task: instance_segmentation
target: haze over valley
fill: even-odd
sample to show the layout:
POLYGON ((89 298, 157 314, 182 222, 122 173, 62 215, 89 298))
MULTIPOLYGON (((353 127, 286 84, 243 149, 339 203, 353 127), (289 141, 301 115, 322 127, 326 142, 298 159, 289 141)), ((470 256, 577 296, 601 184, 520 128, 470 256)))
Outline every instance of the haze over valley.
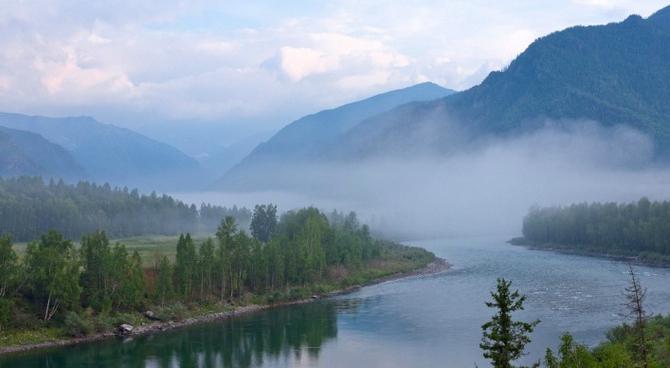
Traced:
POLYGON ((660 367, 670 363, 668 318, 670 235, 670 6, 660 1, 522 1, 506 4, 420 1, 412 5, 336 1, 328 4, 194 3, 121 2, 117 9, 75 1, 9 3, 0 23, 0 171, 0 366, 86 366, 96 360, 96 351, 107 358, 101 366, 124 365, 118 357, 135 356, 139 365, 274 367, 293 366, 489 366, 511 368, 511 362, 547 367, 660 367), (115 340, 13 356, 3 354, 115 335, 134 338, 124 347, 115 340))

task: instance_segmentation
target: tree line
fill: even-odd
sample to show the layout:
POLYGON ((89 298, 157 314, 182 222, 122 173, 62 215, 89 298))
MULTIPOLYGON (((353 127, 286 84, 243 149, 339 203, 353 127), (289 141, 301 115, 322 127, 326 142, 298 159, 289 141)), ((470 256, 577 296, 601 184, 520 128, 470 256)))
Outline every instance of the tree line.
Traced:
POLYGON ((523 221, 523 235, 526 241, 535 244, 553 244, 624 253, 633 253, 648 252, 663 255, 670 255, 670 201, 650 201, 645 197, 636 202, 623 204, 617 203, 583 203, 566 206, 539 208, 532 208, 523 221))
POLYGON ((145 268, 137 251, 130 252, 124 244, 111 244, 105 232, 97 231, 82 237, 78 248, 60 232, 50 231, 28 245, 25 253, 20 259, 13 249, 11 238, 7 235, 0 237, 0 328, 21 320, 18 315, 27 313, 42 320, 68 323, 67 318, 76 319, 79 312, 89 310, 98 313, 141 310, 150 305, 166 306, 177 302, 190 303, 194 301, 213 302, 235 300, 249 293, 257 295, 284 292, 294 287, 304 287, 329 280, 328 266, 342 267, 348 270, 360 268, 367 262, 380 257, 388 246, 386 242, 372 239, 366 225, 360 225, 354 213, 346 215, 335 213, 331 216, 340 220, 331 224, 326 215, 313 207, 287 212, 278 219, 274 205, 260 205, 255 207, 251 222, 251 233, 247 234, 232 216, 227 216, 220 222, 214 238, 209 238, 197 245, 189 233, 180 235, 176 245, 176 256, 173 260, 161 255, 152 267, 145 268))
POLYGON ((0 178, 0 233, 11 235, 15 241, 31 241, 52 229, 56 229, 69 239, 77 239, 98 229, 105 229, 108 236, 115 238, 149 234, 162 235, 173 235, 185 232, 198 233, 215 231, 220 219, 226 216, 233 216, 238 223, 248 226, 251 216, 251 210, 235 207, 230 208, 202 204, 199 209, 194 205, 188 205, 167 195, 141 194, 136 190, 125 188, 114 188, 107 184, 99 185, 88 182, 80 182, 76 184, 67 184, 61 180, 56 182, 52 180, 46 183, 40 177, 18 177, 16 178, 0 178))

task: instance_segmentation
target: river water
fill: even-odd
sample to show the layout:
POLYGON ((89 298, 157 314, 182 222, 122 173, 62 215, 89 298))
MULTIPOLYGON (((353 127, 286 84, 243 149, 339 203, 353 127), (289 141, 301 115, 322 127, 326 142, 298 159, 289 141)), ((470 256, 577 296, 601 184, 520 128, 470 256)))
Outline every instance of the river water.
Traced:
MULTIPOLYGON (((228 321, 217 322, 124 341, 114 340, 0 358, 1 368, 46 367, 382 367, 486 367, 478 347, 481 335, 480 327, 493 313, 484 306, 497 277, 504 277, 513 281, 515 287, 528 296, 526 310, 518 315, 521 319, 542 321, 536 329, 526 362, 539 359, 546 347, 556 345, 562 332, 571 331, 579 341, 592 345, 603 339, 608 328, 625 320, 623 290, 628 281, 626 264, 608 260, 532 250, 508 245, 500 238, 471 238, 413 242, 448 260, 453 267, 443 274, 402 279, 363 288, 357 292, 310 304, 279 308, 228 321)), ((642 282, 648 289, 647 309, 653 313, 670 313, 670 269, 637 267, 642 282)))

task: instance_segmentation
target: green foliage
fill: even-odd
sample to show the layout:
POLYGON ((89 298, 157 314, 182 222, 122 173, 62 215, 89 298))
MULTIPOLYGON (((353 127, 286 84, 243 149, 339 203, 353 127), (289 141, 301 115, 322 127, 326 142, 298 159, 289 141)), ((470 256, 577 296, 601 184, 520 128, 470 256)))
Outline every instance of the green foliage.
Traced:
POLYGON ((216 264, 214 243, 210 237, 206 241, 201 244, 198 252, 197 278, 199 282, 199 290, 200 298, 203 299, 213 293, 215 285, 215 268, 216 264))
POLYGON ((484 357, 490 360, 495 368, 512 368, 512 362, 523 356, 525 347, 531 340, 529 336, 540 321, 535 321, 530 323, 512 320, 512 313, 524 309, 523 304, 526 296, 521 295, 518 290, 511 291, 511 281, 498 278, 496 292, 491 292, 492 302, 487 302, 486 307, 495 308, 497 312, 490 321, 482 325, 483 335, 480 347, 483 351, 484 357))
POLYGON ((566 207, 533 208, 523 220, 523 234, 526 241, 536 245, 562 245, 575 249, 627 255, 657 254, 670 260, 670 233, 670 202, 651 202, 644 197, 636 203, 621 204, 611 203, 574 204, 566 207))
POLYGON ((26 256, 26 263, 28 282, 28 287, 33 296, 43 306, 43 320, 48 321, 58 312, 59 308, 70 308, 78 305, 81 289, 79 282, 79 262, 71 242, 55 231, 51 231, 41 237, 40 242, 33 242, 28 245, 26 256))
POLYGON ((173 281, 173 267, 166 256, 161 257, 157 266, 156 267, 156 274, 155 297, 156 302, 162 305, 171 300, 174 294, 173 281))
POLYGON ((269 204, 267 205, 256 205, 254 209, 250 227, 252 235, 255 239, 264 243, 268 242, 276 230, 277 224, 277 205, 269 204))
POLYGON ((185 235, 180 235, 177 245, 177 249, 175 270, 175 274, 177 289, 177 293, 184 299, 190 297, 193 291, 193 286, 196 280, 198 261, 195 246, 189 233, 185 235))
POLYGON ((19 280, 20 275, 19 274, 18 258, 12 247, 12 239, 8 236, 0 236, 0 300, 11 295, 19 280))
POLYGON ((91 320, 88 319, 75 312, 71 311, 66 314, 63 324, 65 330, 68 335, 74 337, 80 337, 88 335, 94 331, 94 326, 91 320))
POLYGON ((110 246, 106 234, 102 232, 96 232, 82 238, 80 254, 83 262, 83 271, 81 275, 81 283, 83 290, 85 306, 89 306, 99 312, 104 311, 134 308, 141 304, 144 287, 144 277, 140 258, 137 252, 130 256, 125 246, 121 244, 110 246))
MULTIPOLYGON (((0 237, 0 279, 9 291, 0 296, 0 328, 41 330, 48 326, 59 326, 68 336, 83 336, 94 331, 107 331, 121 323, 128 322, 141 315, 137 312, 150 301, 158 319, 178 320, 190 315, 193 309, 202 311, 215 300, 237 304, 286 301, 308 298, 315 293, 321 294, 356 283, 364 283, 392 273, 408 271, 422 266, 434 259, 434 255, 426 251, 370 238, 368 228, 360 225, 352 212, 345 221, 331 225, 327 217, 313 207, 285 213, 268 242, 263 243, 241 230, 233 217, 229 215, 221 221, 215 239, 205 239, 197 249, 189 233, 181 235, 177 241, 175 262, 164 254, 157 259, 153 269, 144 269, 138 251, 130 253, 124 244, 111 245, 105 232, 97 231, 82 237, 80 249, 76 250, 72 242, 56 231, 45 233, 40 240, 28 244, 25 256, 20 260, 13 251, 9 237, 0 237), (25 277, 24 287, 17 291, 20 277, 25 277)), ((223 305, 217 303, 219 312, 223 305)))
POLYGON ((136 190, 131 191, 126 188, 112 188, 109 184, 99 185, 87 182, 70 185, 62 181, 45 183, 40 177, 20 177, 16 178, 0 178, 0 221, 3 233, 10 234, 18 241, 32 241, 49 230, 56 229, 70 239, 77 238, 101 229, 106 229, 108 235, 114 238, 151 234, 162 235, 171 235, 183 232, 213 232, 220 219, 228 215, 232 216, 247 226, 251 215, 248 209, 235 207, 228 208, 203 204, 199 209, 192 205, 190 206, 169 196, 152 193, 148 195, 141 194, 136 190))
POLYGON ((11 313, 14 295, 18 286, 20 277, 20 270, 18 262, 18 258, 12 247, 12 242, 10 236, 0 236, 0 332, 8 326, 11 319, 11 313))
POLYGON ((12 317, 12 308, 13 304, 11 299, 5 298, 0 298, 0 332, 8 327, 12 317))
POLYGON ((563 334, 557 356, 548 348, 544 362, 546 368, 620 368, 643 367, 657 368, 670 366, 670 316, 663 317, 655 316, 647 321, 645 332, 646 339, 649 343, 649 356, 645 358, 639 356, 639 330, 633 326, 625 324, 615 327, 607 333, 607 341, 592 349, 575 342, 570 334, 563 334))

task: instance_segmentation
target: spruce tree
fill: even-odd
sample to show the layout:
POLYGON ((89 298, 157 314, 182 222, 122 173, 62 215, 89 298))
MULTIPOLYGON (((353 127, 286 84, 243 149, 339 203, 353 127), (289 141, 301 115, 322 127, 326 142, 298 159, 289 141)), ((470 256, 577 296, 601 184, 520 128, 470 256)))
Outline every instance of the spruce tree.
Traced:
POLYGON ((649 345, 645 335, 646 325, 646 313, 644 307, 644 303, 646 296, 646 289, 642 287, 638 277, 636 275, 632 265, 629 265, 630 284, 625 290, 627 303, 626 303, 630 316, 634 318, 633 328, 635 339, 635 349, 637 366, 647 368, 649 365, 649 345))
POLYGON ((491 292, 492 302, 486 302, 486 307, 498 309, 490 321, 482 325, 483 335, 480 347, 483 351, 483 356, 491 361, 494 368, 513 368, 512 362, 523 356, 525 347, 531 340, 529 336, 533 331, 539 320, 532 322, 513 321, 511 314, 524 309, 523 304, 526 298, 518 290, 512 291, 510 289, 512 282, 500 277, 497 281, 497 292, 491 292))

